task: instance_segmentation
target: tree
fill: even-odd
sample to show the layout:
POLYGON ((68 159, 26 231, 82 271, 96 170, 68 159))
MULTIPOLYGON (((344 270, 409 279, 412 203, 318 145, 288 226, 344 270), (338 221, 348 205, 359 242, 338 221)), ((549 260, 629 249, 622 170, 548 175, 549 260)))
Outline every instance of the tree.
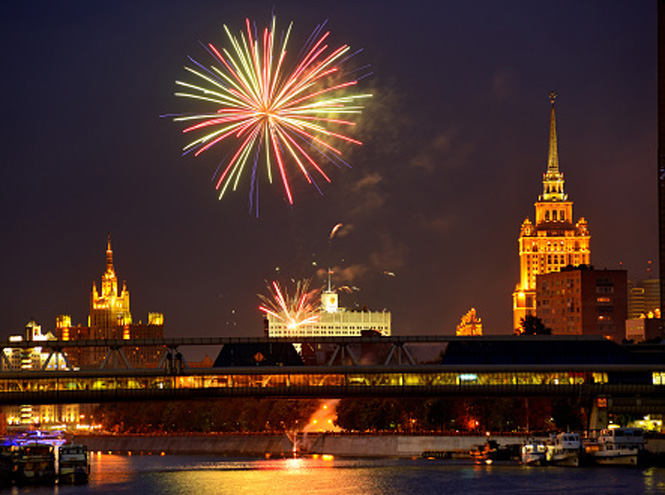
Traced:
POLYGON ((526 316, 520 319, 520 327, 521 325, 520 334, 523 335, 551 335, 551 329, 547 327, 543 324, 542 320, 535 315, 527 314, 526 316))

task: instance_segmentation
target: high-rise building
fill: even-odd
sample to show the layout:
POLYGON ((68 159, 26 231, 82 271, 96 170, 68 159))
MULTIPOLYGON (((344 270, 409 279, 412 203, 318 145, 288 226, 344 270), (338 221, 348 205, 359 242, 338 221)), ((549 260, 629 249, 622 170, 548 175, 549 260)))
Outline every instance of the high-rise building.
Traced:
POLYGON ((129 292, 124 281, 120 293, 118 289, 118 282, 113 263, 113 252, 111 246, 110 234, 107 241, 106 259, 106 270, 102 276, 100 291, 98 291, 95 281, 92 287, 90 303, 89 325, 91 339, 122 339, 122 327, 132 323, 132 319, 130 309, 129 292))
POLYGON ((596 270, 591 267, 566 267, 559 271, 537 276, 537 315, 545 326, 551 329, 553 335, 600 335, 620 343, 625 335, 625 322, 627 314, 627 274, 625 270, 596 270))
POLYGON ((652 278, 646 279, 636 283, 631 281, 628 282, 628 319, 634 319, 644 317, 660 317, 660 280, 652 278))
POLYGON ((547 169, 543 177, 543 191, 535 205, 535 221, 533 222, 527 217, 521 227, 519 240, 520 272, 520 280, 513 293, 513 329, 520 329, 520 321, 528 314, 536 315, 536 279, 538 275, 556 272, 567 266, 589 265, 590 261, 590 235, 586 220, 582 217, 574 223, 573 204, 564 191, 564 175, 559 169, 559 163, 555 113, 555 106, 556 93, 550 93, 551 110, 548 160, 547 169))
MULTIPOLYGON (((4 348, 1 357, 3 366, 13 370, 27 371, 44 369, 48 370, 69 369, 69 363, 62 353, 54 353, 49 349, 44 349, 42 343, 57 338, 50 332, 42 333, 42 327, 32 320, 26 325, 24 335, 13 335, 9 336, 9 342, 31 342, 35 344, 31 347, 13 348, 4 348)), ((6 422, 6 426, 15 427, 33 426, 37 424, 44 425, 59 425, 69 422, 75 423, 79 416, 79 404, 49 405, 35 405, 26 404, 18 406, 2 406, 2 412, 6 422)))
MULTIPOLYGON (((59 340, 80 340, 84 339, 99 340, 115 339, 120 340, 147 339, 158 339, 164 337, 164 318, 162 313, 148 313, 148 323, 133 323, 130 308, 130 296, 125 282, 118 291, 118 281, 113 261, 110 234, 107 241, 106 260, 106 269, 102 276, 100 288, 93 282, 90 298, 90 311, 88 319, 88 326, 72 326, 70 315, 59 315, 56 320, 56 334, 59 340)), ((83 368, 98 367, 109 353, 107 347, 83 347, 65 349, 73 366, 83 368)), ((161 359, 164 350, 157 347, 123 347, 123 353, 131 367, 155 367, 161 359)))
MULTIPOLYGON (((626 322, 626 339, 636 343, 654 339, 662 338, 661 306, 660 280, 656 278, 648 278, 636 283, 628 281, 628 314, 626 322)), ((649 275, 651 271, 649 268, 649 275)))

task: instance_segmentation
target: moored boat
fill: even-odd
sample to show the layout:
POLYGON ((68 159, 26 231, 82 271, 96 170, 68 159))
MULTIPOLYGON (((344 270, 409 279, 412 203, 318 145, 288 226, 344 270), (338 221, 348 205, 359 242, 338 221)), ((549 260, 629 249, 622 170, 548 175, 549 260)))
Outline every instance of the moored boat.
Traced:
POLYGON ((86 445, 74 444, 67 444, 59 447, 58 472, 58 479, 60 484, 84 484, 88 482, 89 472, 88 452, 86 445))
POLYGON ((56 482, 55 458, 53 445, 33 443, 28 443, 20 447, 17 454, 14 459, 14 478, 17 485, 34 484, 52 485, 56 482))
POLYGON ((583 449, 582 442, 578 433, 563 432, 552 437, 551 443, 547 445, 547 462, 554 465, 579 467, 581 461, 583 449))
POLYGON ((585 445, 586 451, 591 454, 594 462, 600 465, 631 466, 637 466, 640 462, 644 453, 644 441, 643 430, 640 428, 615 428, 611 429, 603 429, 596 436, 592 436, 585 445))
POLYGON ((14 453, 12 445, 0 445, 0 488, 5 487, 11 486, 13 479, 13 455, 14 453))
POLYGON ((522 464, 531 465, 544 465, 546 461, 547 449, 545 442, 535 439, 528 439, 522 446, 520 460, 522 464))
POLYGON ((485 463, 489 464, 495 461, 506 461, 511 459, 511 452, 507 449, 501 448, 496 440, 489 439, 486 443, 475 447, 474 449, 469 452, 470 457, 477 463, 485 463))

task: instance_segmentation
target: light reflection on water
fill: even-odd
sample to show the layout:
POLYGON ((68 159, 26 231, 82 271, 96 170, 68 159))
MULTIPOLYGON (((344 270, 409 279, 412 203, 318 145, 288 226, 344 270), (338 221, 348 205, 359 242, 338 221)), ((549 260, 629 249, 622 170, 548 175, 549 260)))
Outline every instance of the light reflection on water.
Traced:
POLYGON ((93 454, 91 460, 91 477, 89 486, 72 486, 12 489, 11 494, 73 494, 200 495, 273 495, 335 494, 356 495, 398 494, 402 495, 441 494, 485 495, 494 494, 583 495, 623 495, 665 493, 665 468, 642 469, 527 467, 516 465, 479 465, 463 462, 416 459, 341 459, 328 457, 273 459, 257 459, 202 456, 126 456, 93 454))

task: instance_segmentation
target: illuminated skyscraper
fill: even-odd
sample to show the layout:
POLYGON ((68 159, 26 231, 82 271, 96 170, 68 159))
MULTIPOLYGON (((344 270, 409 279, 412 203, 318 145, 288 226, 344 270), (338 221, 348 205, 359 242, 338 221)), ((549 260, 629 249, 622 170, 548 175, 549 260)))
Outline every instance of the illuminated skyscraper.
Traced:
POLYGON ((535 205, 535 220, 533 224, 527 216, 521 227, 519 241, 520 269, 520 279, 513 294, 513 329, 520 328, 520 320, 528 314, 536 315, 536 275, 556 272, 569 265, 575 266, 590 264, 590 236, 586 220, 582 217, 573 224, 573 203, 564 192, 564 176, 559 170, 558 148, 554 105, 557 93, 550 93, 551 111, 548 161, 547 170, 543 177, 543 191, 535 205))
POLYGON ((122 327, 132 323, 129 302, 129 292, 123 282, 122 290, 118 293, 118 282, 113 263, 113 252, 111 246, 111 240, 109 234, 106 255, 106 270, 102 277, 101 286, 101 291, 97 291, 97 284, 93 282, 91 296, 89 320, 90 332, 90 339, 122 339, 122 327))
MULTIPOLYGON (((130 308, 130 299, 129 292, 124 281, 119 292, 118 281, 114 266, 110 235, 109 234, 106 253, 106 269, 102 276, 100 288, 93 282, 90 298, 90 310, 87 327, 72 325, 70 315, 58 315, 56 322, 56 336, 61 340, 79 340, 84 339, 101 340, 116 339, 120 340, 145 339, 158 339, 164 337, 164 318, 162 313, 148 313, 148 323, 133 323, 130 308)), ((108 348, 101 347, 70 348, 66 349, 73 366, 82 368, 97 367, 105 360, 108 354, 108 348)), ((164 351, 157 347, 144 346, 146 347, 124 347, 123 352, 128 363, 134 367, 156 367, 164 351)))

